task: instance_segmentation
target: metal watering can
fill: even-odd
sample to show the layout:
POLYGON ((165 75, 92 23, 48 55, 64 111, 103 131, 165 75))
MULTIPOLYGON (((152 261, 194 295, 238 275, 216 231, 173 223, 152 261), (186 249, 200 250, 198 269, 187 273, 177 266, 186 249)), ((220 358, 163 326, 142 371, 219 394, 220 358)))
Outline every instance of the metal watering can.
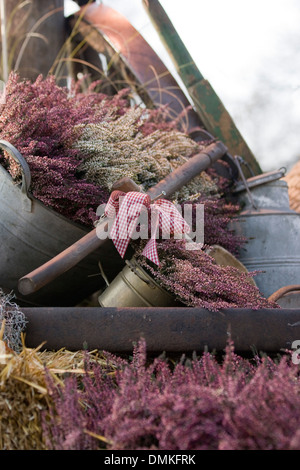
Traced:
MULTIPOLYGON (((233 192, 241 204, 243 208, 238 218, 238 223, 234 224, 234 230, 239 235, 245 236, 248 240, 247 244, 240 250, 238 258, 246 267, 250 271, 263 271, 255 276, 256 283, 261 292, 265 297, 269 297, 277 291, 285 286, 300 284, 300 214, 290 209, 288 190, 288 185, 282 178, 285 173, 285 169, 266 173, 248 179, 242 178, 241 182, 237 184, 233 192)), ((296 302, 300 307, 300 296, 296 302)))

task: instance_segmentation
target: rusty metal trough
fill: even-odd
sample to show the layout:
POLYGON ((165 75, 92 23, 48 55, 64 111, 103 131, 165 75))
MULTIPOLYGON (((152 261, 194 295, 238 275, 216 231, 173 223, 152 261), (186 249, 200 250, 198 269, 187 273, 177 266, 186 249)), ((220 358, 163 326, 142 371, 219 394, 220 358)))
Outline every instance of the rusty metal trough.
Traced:
POLYGON ((173 307, 155 308, 108 308, 94 307, 78 308, 74 307, 66 308, 27 308, 23 309, 28 322, 26 330, 26 346, 31 347, 36 347, 45 342, 44 347, 49 350, 57 350, 65 347, 70 350, 79 350, 86 348, 90 350, 97 349, 120 353, 132 353, 133 343, 145 338, 148 352, 155 353, 188 353, 217 350, 223 351, 230 336, 234 342, 236 351, 250 352, 254 349, 258 351, 278 353, 286 349, 291 349, 292 342, 300 338, 300 312, 296 309, 262 309, 258 310, 242 309, 228 309, 218 312, 211 312, 207 310, 198 308, 173 307))

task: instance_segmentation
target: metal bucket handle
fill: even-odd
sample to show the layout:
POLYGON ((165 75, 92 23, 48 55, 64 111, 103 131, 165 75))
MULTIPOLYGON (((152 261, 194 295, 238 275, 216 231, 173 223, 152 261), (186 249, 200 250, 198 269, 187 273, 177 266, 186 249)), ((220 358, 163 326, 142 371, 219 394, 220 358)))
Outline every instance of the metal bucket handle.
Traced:
POLYGON ((287 285, 289 286, 285 286, 279 289, 270 296, 268 298, 269 301, 273 301, 275 302, 285 295, 286 294, 292 292, 300 291, 300 285, 287 285))
POLYGON ((29 197, 28 193, 31 183, 31 173, 28 164, 24 158, 16 148, 11 144, 7 141, 3 140, 0 140, 0 147, 4 150, 20 165, 22 174, 22 180, 21 193, 25 196, 24 201, 25 210, 31 211, 31 207, 32 203, 31 199, 29 197))
POLYGON ((22 186, 21 188, 22 192, 28 196, 28 193, 31 182, 31 175, 29 167, 26 161, 22 155, 20 153, 13 145, 8 142, 4 140, 0 140, 0 147, 4 150, 21 166, 22 176, 22 186))
POLYGON ((125 262, 131 270, 135 274, 144 282, 151 287, 155 288, 155 286, 151 283, 149 279, 145 278, 138 269, 138 265, 135 265, 132 261, 128 260, 125 260, 125 262))
POLYGON ((243 161, 242 157, 241 157, 237 155, 234 158, 238 171, 243 182, 245 186, 249 198, 253 208, 257 210, 257 208, 256 204, 255 204, 250 190, 248 186, 247 181, 244 174, 240 164, 241 161, 243 161))

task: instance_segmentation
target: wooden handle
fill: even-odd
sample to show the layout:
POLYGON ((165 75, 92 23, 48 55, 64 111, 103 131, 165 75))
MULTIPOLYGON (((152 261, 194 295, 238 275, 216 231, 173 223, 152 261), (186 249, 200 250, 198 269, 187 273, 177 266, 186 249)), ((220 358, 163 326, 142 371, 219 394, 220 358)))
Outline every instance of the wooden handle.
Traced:
POLYGON ((111 188, 111 191, 117 190, 125 192, 135 191, 139 192, 142 190, 141 189, 131 178, 127 177, 124 177, 122 178, 116 182, 115 182, 111 188))
MULTIPOLYGON (((110 239, 100 239, 97 235, 98 230, 102 232, 107 230, 108 222, 104 220, 98 226, 82 238, 46 263, 20 279, 18 283, 18 289, 21 294, 26 295, 32 294, 58 277, 73 267, 88 255, 105 243, 110 239)), ((195 155, 156 185, 149 189, 147 193, 153 200, 164 192, 164 198, 169 199, 173 194, 216 161, 227 153, 227 147, 221 142, 217 142, 208 146, 201 152, 195 155)), ((128 185, 128 178, 126 182, 128 185)))

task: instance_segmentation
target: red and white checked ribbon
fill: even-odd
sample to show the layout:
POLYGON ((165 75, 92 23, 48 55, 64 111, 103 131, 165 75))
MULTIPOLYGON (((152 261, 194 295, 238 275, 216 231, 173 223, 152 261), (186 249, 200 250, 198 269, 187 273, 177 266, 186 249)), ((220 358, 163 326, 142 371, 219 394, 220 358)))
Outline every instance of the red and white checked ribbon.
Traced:
POLYGON ((110 235, 119 254, 124 257, 127 248, 132 234, 137 225, 142 210, 146 209, 153 219, 151 221, 151 237, 145 247, 142 254, 157 265, 160 265, 157 251, 156 240, 157 231, 161 229, 162 233, 175 234, 181 234, 190 232, 190 227, 186 222, 173 203, 164 199, 158 199, 151 203, 150 196, 144 193, 136 192, 130 192, 126 193, 119 191, 113 191, 105 208, 104 215, 109 218, 116 217, 111 230, 110 235))

